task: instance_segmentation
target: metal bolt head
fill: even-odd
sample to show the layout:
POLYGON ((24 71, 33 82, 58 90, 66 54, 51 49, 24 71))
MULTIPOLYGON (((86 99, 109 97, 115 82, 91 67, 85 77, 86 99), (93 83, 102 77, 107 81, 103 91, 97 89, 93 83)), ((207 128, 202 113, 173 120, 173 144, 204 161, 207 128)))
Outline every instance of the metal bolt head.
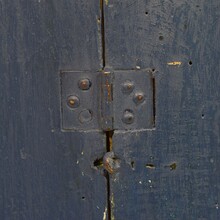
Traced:
POLYGON ((144 102, 145 98, 143 93, 135 93, 133 100, 136 104, 139 104, 144 102))
POLYGON ((67 99, 67 103, 70 108, 75 108, 79 107, 80 103, 80 101, 78 97, 76 96, 69 96, 67 99))
POLYGON ((114 152, 110 151, 112 152, 108 152, 104 155, 103 160, 103 164, 106 171, 108 171, 108 173, 113 174, 120 168, 120 161, 117 157, 116 159, 114 152))
POLYGON ((91 81, 88 79, 81 79, 78 83, 79 88, 82 90, 88 90, 91 86, 91 81))
POLYGON ((128 109, 126 110, 125 110, 123 115, 122 120, 125 124, 132 124, 134 121, 134 114, 132 110, 128 109))
POLYGON ((126 94, 130 94, 134 89, 134 83, 130 81, 125 81, 122 85, 122 92, 126 94))

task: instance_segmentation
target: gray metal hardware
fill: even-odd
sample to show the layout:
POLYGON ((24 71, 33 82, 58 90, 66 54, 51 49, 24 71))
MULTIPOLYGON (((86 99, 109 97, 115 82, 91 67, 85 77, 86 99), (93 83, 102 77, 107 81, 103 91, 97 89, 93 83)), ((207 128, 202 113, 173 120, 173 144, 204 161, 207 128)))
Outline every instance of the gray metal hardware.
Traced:
POLYGON ((119 70, 115 71, 91 72, 61 71, 61 105, 62 127, 62 131, 85 131, 100 130, 107 131, 111 130, 128 131, 139 131, 153 128, 154 124, 154 108, 153 103, 155 103, 152 85, 152 75, 150 71, 146 70, 119 70))

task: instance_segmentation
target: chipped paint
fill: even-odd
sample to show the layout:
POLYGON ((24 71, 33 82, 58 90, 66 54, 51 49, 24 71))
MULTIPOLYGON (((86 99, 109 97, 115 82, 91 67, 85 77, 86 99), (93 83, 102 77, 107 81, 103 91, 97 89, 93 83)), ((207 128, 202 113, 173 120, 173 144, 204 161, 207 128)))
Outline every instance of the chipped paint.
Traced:
POLYGON ((103 220, 107 220, 107 207, 105 207, 105 210, 103 214, 103 220))
POLYGON ((111 199, 111 220, 115 220, 114 213, 114 209, 115 205, 114 200, 114 195, 112 192, 111 199))
POLYGON ((168 62, 167 65, 175 66, 179 66, 183 63, 179 61, 174 61, 172 62, 168 62))

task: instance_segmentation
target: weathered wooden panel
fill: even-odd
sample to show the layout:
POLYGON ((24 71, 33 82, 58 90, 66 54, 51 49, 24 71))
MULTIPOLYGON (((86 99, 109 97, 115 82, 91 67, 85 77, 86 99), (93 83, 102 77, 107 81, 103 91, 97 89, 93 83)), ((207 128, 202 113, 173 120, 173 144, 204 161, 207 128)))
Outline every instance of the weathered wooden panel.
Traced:
POLYGON ((106 204, 106 182, 101 173, 93 168, 93 161, 105 153, 105 136, 101 133, 61 133, 60 118, 60 70, 99 70, 101 61, 99 53, 100 49, 99 30, 97 19, 100 15, 99 8, 99 2, 94 0, 86 1, 61 1, 55 0, 51 1, 39 0, 34 1, 26 0, 17 1, 13 0, 2 0, 0 4, 0 46, 1 50, 0 57, 0 94, 1 100, 0 125, 0 219, 25 219, 29 220, 36 219, 102 219, 106 204))
POLYGON ((219 162, 220 152, 220 66, 219 62, 220 46, 218 39, 220 35, 220 2, 216 0, 206 1, 194 1, 190 0, 166 1, 162 0, 152 1, 128 1, 111 0, 105 7, 106 53, 106 64, 114 69, 151 68, 155 78, 156 128, 142 133, 128 133, 120 134, 116 132, 113 137, 113 151, 121 160, 121 168, 118 173, 113 175, 111 179, 111 190, 112 214, 115 219, 196 219, 220 219, 219 209, 220 197, 220 176, 219 172, 220 166, 219 162))

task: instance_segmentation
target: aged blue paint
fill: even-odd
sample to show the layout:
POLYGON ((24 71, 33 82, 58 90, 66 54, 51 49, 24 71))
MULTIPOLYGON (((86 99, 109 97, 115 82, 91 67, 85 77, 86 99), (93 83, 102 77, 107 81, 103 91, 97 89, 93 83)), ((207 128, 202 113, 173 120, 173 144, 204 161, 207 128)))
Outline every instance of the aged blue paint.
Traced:
POLYGON ((100 172, 93 168, 93 161, 105 153, 105 136, 101 133, 67 133, 61 132, 60 118, 60 70, 99 70, 101 61, 99 54, 100 44, 98 35, 99 29, 96 18, 100 16, 99 7, 99 2, 94 0, 86 1, 60 1, 56 0, 50 1, 41 0, 31 1, 27 0, 19 1, 13 0, 9 1, 3 0, 0 4, 0 45, 1 49, 0 58, 0 95, 1 99, 0 124, 0 220, 28 220, 83 219, 102 219, 106 204, 106 181, 100 172))
POLYGON ((112 175, 111 182, 111 190, 112 212, 114 219, 137 219, 150 220, 187 219, 192 220, 199 219, 216 220, 220 219, 220 165, 219 161, 220 153, 220 65, 219 61, 220 47, 219 41, 220 31, 220 2, 216 0, 206 1, 183 0, 171 1, 160 0, 156 1, 136 1, 130 0, 124 1, 112 0, 105 7, 106 57, 106 64, 114 69, 135 69, 138 65, 140 69, 151 68, 154 73, 155 81, 156 124, 155 129, 142 132, 127 132, 123 134, 115 132, 113 138, 113 150, 116 156, 121 159, 121 168, 117 174, 112 175))
POLYGON ((2 0, 0 4, 0 43, 1 47, 0 60, 0 94, 1 100, 0 125, 0 219, 102 219, 107 216, 106 207, 111 204, 111 217, 115 219, 193 219, 220 219, 219 209, 220 199, 219 151, 220 143, 220 101, 219 57, 220 47, 218 41, 220 33, 219 20, 220 3, 216 0, 204 1, 185 0, 169 1, 162 0, 154 1, 113 0, 104 2, 105 11, 100 13, 99 1, 47 1, 43 0, 29 1, 2 0), (60 78, 60 71, 98 71, 103 68, 102 64, 117 74, 117 70, 151 69, 156 88, 151 87, 154 100, 150 105, 155 104, 155 128, 142 131, 115 131, 113 137, 113 146, 110 140, 105 140, 104 132, 61 132, 61 122, 60 105, 61 101, 60 78), (100 161, 107 148, 115 152, 115 156, 120 160, 120 168, 116 174, 112 174, 110 184, 107 185, 101 169, 94 167, 94 161, 100 161), (101 39, 99 15, 105 16, 101 39), (108 194, 110 203, 106 205, 108 194))

